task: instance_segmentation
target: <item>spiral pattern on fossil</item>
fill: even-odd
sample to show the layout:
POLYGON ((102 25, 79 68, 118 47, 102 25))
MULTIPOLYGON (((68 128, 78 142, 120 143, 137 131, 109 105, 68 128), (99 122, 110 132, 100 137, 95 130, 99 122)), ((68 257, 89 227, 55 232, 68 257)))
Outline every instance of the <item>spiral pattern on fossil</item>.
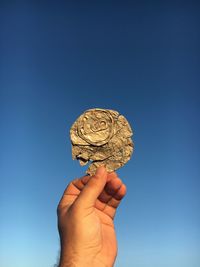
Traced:
POLYGON ((113 127, 114 121, 111 115, 108 111, 104 110, 93 110, 91 111, 87 111, 82 115, 78 121, 77 126, 77 128, 79 136, 89 144, 99 146, 103 145, 109 142, 109 141, 112 137, 113 133, 113 127))

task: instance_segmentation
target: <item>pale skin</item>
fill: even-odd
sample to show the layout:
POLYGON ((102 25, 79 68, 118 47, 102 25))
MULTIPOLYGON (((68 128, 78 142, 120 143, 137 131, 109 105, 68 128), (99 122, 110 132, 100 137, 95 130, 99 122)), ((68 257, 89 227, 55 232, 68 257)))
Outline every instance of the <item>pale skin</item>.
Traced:
POLYGON ((107 173, 106 169, 102 166, 97 169, 95 176, 85 176, 81 178, 73 180, 67 187, 62 197, 58 206, 58 226, 61 244, 61 253, 59 267, 113 267, 117 254, 117 240, 113 221, 116 213, 117 208, 126 193, 126 187, 115 172, 107 173))

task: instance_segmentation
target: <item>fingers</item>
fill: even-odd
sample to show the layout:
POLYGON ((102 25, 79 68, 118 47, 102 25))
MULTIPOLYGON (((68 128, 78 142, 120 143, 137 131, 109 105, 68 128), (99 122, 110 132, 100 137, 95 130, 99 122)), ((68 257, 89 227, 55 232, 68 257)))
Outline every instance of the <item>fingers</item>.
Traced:
POLYGON ((112 175, 112 179, 109 180, 111 181, 108 181, 103 191, 100 195, 98 199, 103 202, 106 203, 111 199, 114 194, 118 191, 122 184, 122 181, 118 178, 116 174, 114 175, 112 175))
POLYGON ((84 187, 85 184, 88 179, 89 181, 89 176, 85 176, 83 177, 78 179, 74 179, 72 182, 71 181, 65 190, 61 199, 59 203, 58 208, 60 208, 68 205, 72 203, 77 197, 80 193, 80 192, 84 187))
POLYGON ((113 219, 115 215, 117 207, 118 207, 121 201, 126 194, 126 187, 123 183, 120 188, 110 199, 106 204, 103 210, 103 212, 107 214, 107 215, 113 219))
POLYGON ((110 172, 112 173, 108 173, 107 176, 107 182, 108 182, 113 179, 118 177, 116 172, 110 172))
POLYGON ((123 183, 120 178, 118 178, 116 173, 112 173, 111 178, 107 183, 103 191, 98 198, 95 207, 103 212, 113 219, 115 215, 116 211, 116 210, 126 193, 126 187, 123 183))
POLYGON ((100 167, 97 172, 95 176, 89 176, 87 175, 80 178, 74 180, 68 185, 58 206, 62 208, 70 205, 75 202, 82 207, 89 207, 94 206, 98 209, 104 212, 112 218, 114 217, 116 210, 122 199, 126 193, 126 187, 118 176, 115 172, 107 173, 104 167, 100 167))
POLYGON ((102 192, 107 181, 107 172, 105 168, 105 167, 102 166, 98 168, 94 176, 91 177, 82 190, 79 195, 74 204, 83 208, 89 208, 94 206, 96 201, 100 194, 102 192))

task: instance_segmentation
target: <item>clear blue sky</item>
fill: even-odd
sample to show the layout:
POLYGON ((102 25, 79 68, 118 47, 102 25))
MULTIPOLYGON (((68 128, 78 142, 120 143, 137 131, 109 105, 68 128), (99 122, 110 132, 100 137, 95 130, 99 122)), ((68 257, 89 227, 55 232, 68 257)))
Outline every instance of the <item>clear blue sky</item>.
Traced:
POLYGON ((128 188, 127 195, 120 207, 115 220, 119 246, 119 252, 115 267, 200 267, 200 259, 200 131, 200 5, 195 1, 120 1, 0 1, 0 240, 0 267, 51 267, 55 264, 59 249, 59 242, 57 230, 56 206, 65 187, 72 178, 82 176, 86 168, 79 167, 78 162, 72 161, 69 129, 76 118, 86 109, 96 107, 114 109, 126 116, 134 130, 135 152, 130 162, 117 172, 128 188))

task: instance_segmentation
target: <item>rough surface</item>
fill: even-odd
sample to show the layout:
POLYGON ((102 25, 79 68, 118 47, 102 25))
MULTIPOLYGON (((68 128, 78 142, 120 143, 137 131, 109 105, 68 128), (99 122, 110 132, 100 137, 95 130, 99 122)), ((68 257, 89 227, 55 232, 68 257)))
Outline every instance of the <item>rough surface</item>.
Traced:
POLYGON ((114 171, 123 166, 130 158, 133 151, 133 143, 131 137, 133 133, 129 124, 125 117, 121 115, 116 111, 97 108, 85 111, 74 123, 71 128, 70 133, 71 140, 72 144, 72 159, 78 159, 82 166, 88 164, 86 163, 91 163, 89 167, 86 172, 92 176, 95 172, 97 167, 101 165, 105 166, 108 172, 114 171))

